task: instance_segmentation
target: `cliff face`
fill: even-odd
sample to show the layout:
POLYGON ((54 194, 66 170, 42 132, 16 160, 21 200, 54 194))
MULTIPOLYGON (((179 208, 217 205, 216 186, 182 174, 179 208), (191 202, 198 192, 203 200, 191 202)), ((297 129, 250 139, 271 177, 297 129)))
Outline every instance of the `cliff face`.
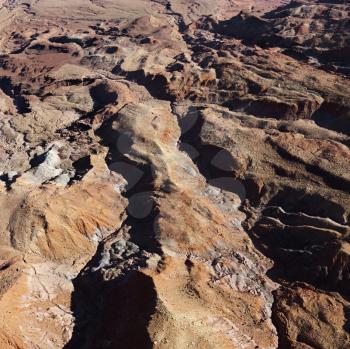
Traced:
POLYGON ((350 160, 349 5, 344 1, 237 1, 125 0, 33 1, 0 1, 0 213, 0 347, 6 349, 88 348, 226 348, 241 349, 300 348, 350 349, 350 160))

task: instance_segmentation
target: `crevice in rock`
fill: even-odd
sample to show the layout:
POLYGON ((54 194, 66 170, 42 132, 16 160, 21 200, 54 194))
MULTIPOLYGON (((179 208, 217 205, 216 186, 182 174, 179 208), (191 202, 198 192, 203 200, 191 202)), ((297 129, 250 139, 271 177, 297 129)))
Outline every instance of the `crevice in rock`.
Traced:
POLYGON ((129 233, 131 242, 135 243, 141 249, 153 253, 162 254, 161 247, 155 235, 154 226, 154 222, 158 214, 158 210, 155 204, 153 196, 155 195, 153 181, 154 180, 151 168, 149 165, 141 165, 124 156, 121 156, 113 151, 108 155, 111 156, 107 161, 107 163, 112 170, 120 174, 130 183, 132 174, 133 171, 140 170, 142 175, 136 184, 126 190, 123 194, 128 200, 129 204, 127 208, 128 216, 125 222, 126 226, 130 227, 129 233), (126 171, 124 172, 112 165, 117 162, 129 165, 131 170, 126 171))
POLYGON ((70 180, 68 184, 70 185, 81 180, 85 175, 92 167, 90 156, 85 156, 75 161, 72 165, 75 170, 75 174, 74 175, 70 180))
POLYGON ((53 43, 64 44, 74 43, 84 48, 90 47, 96 45, 97 38, 95 37, 82 38, 74 37, 70 37, 66 35, 62 36, 49 38, 49 41, 53 43))
POLYGON ((148 324, 155 309, 157 296, 152 278, 136 270, 131 270, 118 277, 106 280, 103 273, 92 271, 97 264, 105 246, 101 243, 94 257, 80 273, 73 282, 74 286, 74 291, 72 295, 72 308, 75 318, 75 326, 71 340, 65 345, 64 349, 90 349, 101 348, 112 349, 119 347, 134 349, 142 348, 149 349, 153 347, 147 328, 148 324))
POLYGON ((331 102, 324 102, 321 106, 312 116, 312 118, 318 126, 348 135, 350 135, 350 108, 346 106, 339 104, 331 102))
POLYGON ((104 107, 109 104, 116 102, 118 95, 115 91, 110 91, 108 87, 108 84, 104 83, 100 83, 90 88, 90 93, 91 97, 93 100, 94 104, 93 111, 92 113, 96 113, 96 112, 104 107))
POLYGON ((156 194, 153 182, 154 178, 151 165, 147 164, 142 164, 132 160, 127 156, 121 153, 120 149, 116 146, 116 142, 120 136, 119 132, 112 130, 111 124, 112 120, 107 120, 96 133, 102 140, 102 144, 108 147, 109 151, 106 160, 106 162, 110 169, 122 175, 129 184, 133 182, 132 186, 127 186, 126 191, 122 194, 129 200, 128 213, 128 217, 125 223, 130 227, 130 240, 136 244, 142 249, 152 253, 162 254, 161 248, 155 235, 154 226, 154 220, 158 214, 157 209, 153 198, 156 194), (138 175, 139 172, 142 176, 135 183, 133 177, 138 175), (121 165, 127 166, 126 170, 121 165), (141 207, 134 207, 140 205, 141 207))
POLYGON ((92 84, 96 81, 96 80, 97 79, 88 77, 80 79, 70 79, 59 81, 57 81, 51 78, 47 77, 45 77, 47 85, 47 87, 49 87, 52 89, 57 89, 61 87, 76 86, 88 86, 92 84))
POLYGON ((7 173, 7 174, 0 175, 0 181, 3 181, 5 184, 6 189, 9 190, 11 189, 12 184, 16 182, 17 178, 21 177, 20 176, 20 174, 17 174, 11 175, 7 173))
POLYGON ((183 18, 182 14, 174 11, 172 8, 172 6, 171 1, 167 1, 165 5, 165 9, 168 11, 168 15, 169 14, 176 17, 179 30, 180 33, 184 33, 187 27, 183 18))
POLYGON ((12 99, 14 104, 17 109, 18 113, 23 114, 31 112, 31 110, 30 106, 28 102, 23 95, 23 93, 21 85, 14 85, 9 77, 0 77, 0 89, 8 96, 12 99))
POLYGON ((124 76, 126 80, 132 81, 136 83, 145 87, 152 96, 157 99, 169 101, 175 101, 175 97, 170 93, 168 86, 168 82, 165 76, 160 74, 154 75, 150 74, 146 75, 144 70, 139 70, 131 72, 125 72, 121 71, 120 67, 116 67, 111 72, 117 75, 124 76))
MULTIPOLYGON (((208 144, 203 143, 200 137, 201 130, 203 126, 204 121, 199 107, 193 110, 189 110, 188 116, 178 120, 182 134, 179 140, 179 149, 187 153, 197 167, 202 176, 206 179, 209 184, 221 190, 225 190, 236 194, 241 197, 246 194, 241 192, 240 187, 233 185, 236 179, 235 175, 234 166, 235 161, 230 153, 223 148, 208 144), (196 120, 188 131, 188 125, 193 122, 187 119, 192 117, 191 113, 195 115, 196 120), (225 162, 220 165, 215 162, 216 158, 220 157, 220 154, 222 158, 218 162, 225 162), (228 184, 226 179, 231 179, 233 182, 228 184), (192 148, 196 152, 195 157, 192 151, 192 148), (190 148, 186 147, 190 144, 190 148)), ((177 114, 173 111, 174 115, 177 114)))
POLYGON ((285 211, 294 213, 301 212, 313 216, 325 218, 329 218, 340 224, 348 224, 348 218, 346 217, 344 208, 339 204, 328 199, 317 193, 306 193, 304 189, 297 189, 289 187, 283 187, 270 199, 266 206, 275 206, 282 207, 285 211))

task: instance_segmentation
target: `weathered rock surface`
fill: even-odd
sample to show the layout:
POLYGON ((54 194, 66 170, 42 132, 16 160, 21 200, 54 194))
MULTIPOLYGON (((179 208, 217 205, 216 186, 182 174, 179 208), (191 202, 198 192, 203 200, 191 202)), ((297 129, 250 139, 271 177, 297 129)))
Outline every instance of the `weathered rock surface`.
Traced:
POLYGON ((185 348, 281 349, 294 348, 350 349, 350 176, 350 90, 348 57, 349 45, 349 5, 344 1, 186 1, 178 0, 38 1, 0 0, 0 347, 8 349, 185 348))

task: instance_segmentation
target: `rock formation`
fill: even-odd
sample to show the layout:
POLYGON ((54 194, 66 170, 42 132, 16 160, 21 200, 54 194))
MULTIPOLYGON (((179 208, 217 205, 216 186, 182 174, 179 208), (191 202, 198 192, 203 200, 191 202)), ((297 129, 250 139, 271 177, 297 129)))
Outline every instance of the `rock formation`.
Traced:
POLYGON ((346 1, 334 1, 126 0, 57 0, 1 0, 0 13, 0 347, 6 349, 186 348, 279 349, 350 349, 350 84, 349 80, 350 6, 346 1))

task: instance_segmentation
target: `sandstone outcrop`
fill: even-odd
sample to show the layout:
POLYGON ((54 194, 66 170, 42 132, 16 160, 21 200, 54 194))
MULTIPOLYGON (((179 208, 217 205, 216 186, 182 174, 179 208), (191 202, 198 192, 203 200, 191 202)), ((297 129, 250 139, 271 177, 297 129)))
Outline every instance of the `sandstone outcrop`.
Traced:
POLYGON ((350 243, 350 86, 347 56, 349 43, 349 4, 341 1, 186 1, 178 0, 38 1, 0 0, 0 347, 5 349, 188 348, 272 349, 302 348, 349 349, 350 243))

